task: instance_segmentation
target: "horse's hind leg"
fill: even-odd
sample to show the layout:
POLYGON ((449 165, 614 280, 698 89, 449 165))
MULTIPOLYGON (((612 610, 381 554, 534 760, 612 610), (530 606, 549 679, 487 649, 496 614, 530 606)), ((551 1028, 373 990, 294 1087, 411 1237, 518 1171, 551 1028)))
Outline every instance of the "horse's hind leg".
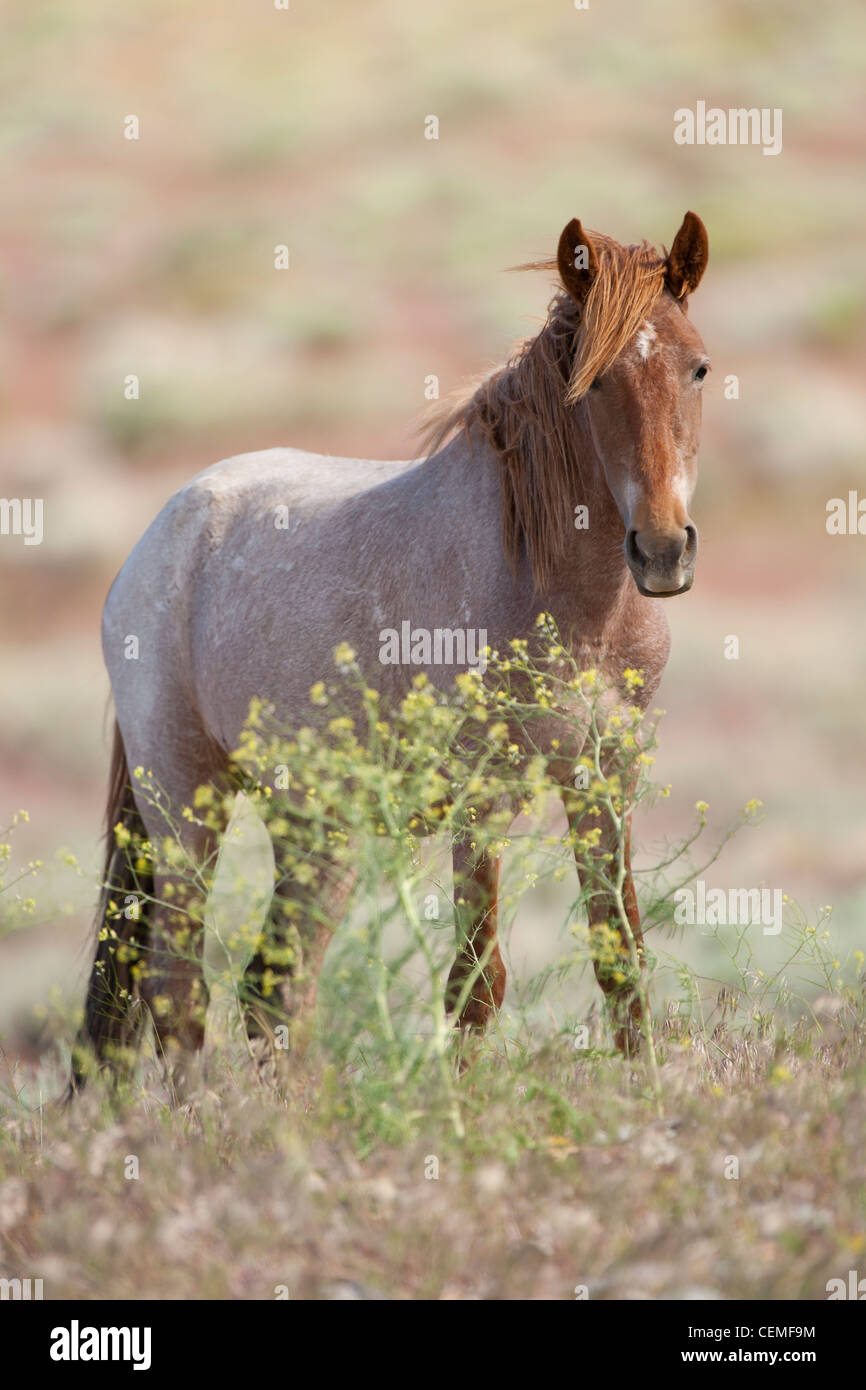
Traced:
POLYGON ((329 942, 343 915, 355 880, 355 872, 344 865, 327 864, 318 868, 314 882, 302 885, 288 873, 277 873, 277 879, 260 946, 245 970, 243 1008, 247 1035, 261 1052, 262 1046, 304 1054, 312 1036, 318 980, 329 942))
POLYGON ((214 870, 234 791, 227 772, 206 741, 187 730, 183 752, 178 738, 176 757, 163 758, 172 775, 171 784, 151 793, 139 789, 137 795, 153 851, 153 897, 150 904, 147 949, 139 967, 138 989, 153 1023, 156 1047, 175 1101, 182 1102, 196 1089, 200 1080, 208 994, 203 967, 205 910, 214 870), (197 788, 208 787, 207 809, 193 808, 197 788))
MULTIPOLYGON (((202 968, 203 923, 209 876, 216 858, 225 811, 219 795, 214 799, 210 826, 183 816, 183 806, 192 802, 197 785, 209 779, 201 756, 172 787, 172 796, 147 792, 145 782, 132 776, 124 738, 116 725, 106 817, 108 846, 104 881, 97 920, 97 944, 86 1000, 84 1022, 73 1051, 72 1094, 86 1079, 89 1058, 115 1069, 129 1059, 148 1013, 153 1019, 159 1051, 169 1067, 176 1096, 189 1088, 189 1058, 202 1048, 207 995, 202 968), (166 841, 175 853, 166 852, 166 841)), ((226 785, 223 777, 215 786, 224 793, 226 785)))
POLYGON ((103 881, 97 914, 97 940, 86 998, 84 1019, 73 1048, 71 1077, 67 1099, 83 1087, 92 1061, 98 1068, 123 1066, 137 1042, 144 1016, 138 985, 139 969, 148 949, 150 912, 153 890, 151 866, 140 858, 140 845, 146 838, 146 831, 133 795, 120 729, 115 725, 108 800, 106 811, 106 855, 103 881))
POLYGON ((506 970, 497 944, 499 859, 474 851, 468 838, 460 837, 455 844, 453 852, 454 889, 458 954, 449 974, 446 990, 446 1007, 450 1013, 460 1007, 457 1024, 461 1029, 484 1030, 494 1010, 500 1009, 505 994, 506 970))
POLYGON ((184 1101, 197 1089, 202 1073, 201 1061, 209 996, 203 968, 205 913, 220 848, 234 801, 235 789, 224 769, 187 788, 180 800, 168 842, 172 852, 159 854, 154 873, 154 899, 151 913, 149 954, 141 974, 141 991, 152 1018, 158 1054, 166 1070, 175 1101, 184 1101), (198 786, 206 786, 209 794, 206 817, 194 811, 189 819, 183 816, 183 807, 191 806, 198 786))
POLYGON ((182 1102, 196 1089, 201 1073, 200 1063, 209 996, 203 970, 204 922, 207 893, 201 879, 204 865, 217 854, 216 842, 211 845, 198 843, 196 859, 185 872, 177 873, 163 867, 154 875, 154 904, 151 915, 150 951, 141 973, 141 991, 153 1021, 157 1052, 165 1068, 175 1099, 182 1102))

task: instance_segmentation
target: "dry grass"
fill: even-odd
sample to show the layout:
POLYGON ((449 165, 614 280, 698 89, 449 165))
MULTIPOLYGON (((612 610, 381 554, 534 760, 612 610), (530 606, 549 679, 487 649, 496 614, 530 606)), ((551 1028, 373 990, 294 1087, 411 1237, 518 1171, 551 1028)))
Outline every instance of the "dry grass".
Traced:
POLYGON ((759 1043, 732 1036, 669 1038, 663 1045, 664 1119, 658 1120, 637 1071, 608 1056, 577 1057, 567 1037, 551 1038, 531 1054, 489 1043, 459 1084, 467 1138, 456 1140, 436 1081, 430 1076, 407 1095, 376 1075, 347 1075, 322 1062, 284 1077, 281 1091, 259 1079, 250 1060, 224 1046, 210 1056, 208 1088, 192 1111, 170 1111, 147 1083, 117 1103, 93 1089, 71 1111, 6 1109, 0 1137, 0 1248, 3 1274, 44 1278, 46 1298, 273 1298, 282 1284, 291 1298, 568 1299, 584 1284, 591 1298, 826 1298, 826 1281, 862 1264, 866 1242, 864 1012, 849 1008, 814 1029, 759 1043), (139 1178, 126 1178, 130 1156, 137 1158, 139 1178), (726 1178, 732 1156, 739 1161, 739 1178, 726 1178))

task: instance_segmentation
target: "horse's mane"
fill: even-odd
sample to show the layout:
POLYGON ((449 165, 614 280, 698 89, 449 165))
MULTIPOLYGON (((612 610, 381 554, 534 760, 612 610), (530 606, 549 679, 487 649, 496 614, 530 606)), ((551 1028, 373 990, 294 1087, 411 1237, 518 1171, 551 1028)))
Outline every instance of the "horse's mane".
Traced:
MULTIPOLYGON (((600 267, 582 307, 563 289, 549 303, 547 321, 536 336, 520 342, 504 365, 445 401, 423 430, 424 451, 431 456, 449 439, 464 431, 469 441, 476 430, 493 448, 501 461, 503 542, 508 561, 516 569, 522 544, 526 545, 537 589, 544 590, 552 580, 552 559, 563 551, 572 527, 579 475, 570 410, 585 394, 595 378, 608 369, 630 341, 664 290, 666 261, 648 242, 625 247, 604 234, 589 232, 600 267)), ((514 269, 558 270, 556 260, 540 260, 514 269)))

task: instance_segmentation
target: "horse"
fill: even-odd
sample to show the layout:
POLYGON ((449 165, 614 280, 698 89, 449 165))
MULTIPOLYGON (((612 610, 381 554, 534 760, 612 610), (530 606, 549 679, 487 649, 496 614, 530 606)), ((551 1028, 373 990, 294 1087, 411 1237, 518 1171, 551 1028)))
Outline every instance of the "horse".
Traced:
MULTIPOLYGON (((383 630, 455 631, 474 623, 494 648, 531 634, 540 607, 552 615, 575 662, 618 681, 626 667, 644 673, 634 698, 643 709, 652 701, 669 656, 670 632, 661 601, 691 589, 699 540, 689 509, 696 481, 703 382, 710 364, 687 307, 708 263, 707 232, 699 216, 687 211, 668 252, 644 241, 626 246, 571 219, 560 235, 556 257, 521 266, 557 272, 559 281, 540 332, 518 344, 506 363, 445 408, 428 436, 428 456, 410 461, 367 461, 276 448, 228 458, 198 473, 171 498, 131 552, 109 591, 102 619, 102 644, 116 712, 106 815, 107 845, 95 955, 73 1069, 72 1092, 84 1082, 83 1055, 103 1066, 150 1015, 169 1080, 179 1096, 194 1086, 204 1038, 208 996, 202 965, 205 877, 181 885, 170 862, 132 866, 124 845, 136 834, 157 847, 172 830, 169 809, 190 805, 199 786, 231 787, 230 758, 253 699, 268 698, 287 730, 304 718, 312 682, 331 673, 334 644, 347 641, 386 698, 402 698, 420 667, 400 660, 380 661, 383 630), (162 794, 146 798, 129 773, 145 767, 162 794), (118 915, 115 898, 136 894, 141 910, 118 915), (139 979, 131 963, 144 952, 149 966, 139 979), (576 528, 577 508, 584 508, 589 524, 576 528)), ((453 846, 454 882, 463 885, 456 958, 449 977, 449 1009, 480 959, 484 966, 454 1022, 479 1034, 503 1003, 507 978, 496 938, 499 862, 458 835, 453 846)), ((352 888, 345 874, 319 884, 298 929, 302 964, 283 964, 280 999, 294 1026, 309 1027, 322 960, 352 888)), ((641 1046, 641 1017, 634 989, 627 991, 595 968, 614 1015, 616 1048, 628 1058, 641 1046)), ((203 866, 216 862, 218 833, 195 818, 177 822, 185 851, 203 866)), ((264 968, 258 956, 250 962, 245 1024, 251 1040, 266 1031, 255 983, 264 968)), ((623 900, 643 969, 645 957, 627 844, 623 900)), ((440 691, 466 666, 431 661, 420 668, 440 691)), ((590 929, 612 918, 610 894, 593 892, 588 907, 590 929)), ((569 814, 573 761, 551 762, 569 814)), ((285 886, 277 882, 266 929, 277 932, 285 886)), ((610 854, 613 828, 602 823, 597 854, 610 854)))

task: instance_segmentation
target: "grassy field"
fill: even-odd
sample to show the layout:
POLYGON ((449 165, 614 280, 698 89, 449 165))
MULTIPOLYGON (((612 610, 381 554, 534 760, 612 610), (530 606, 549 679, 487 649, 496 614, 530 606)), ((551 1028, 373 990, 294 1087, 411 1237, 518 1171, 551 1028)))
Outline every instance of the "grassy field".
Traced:
MULTIPOLYGON (((706 806, 699 804, 691 831, 643 876, 640 891, 649 963, 653 1042, 627 1061, 617 1053, 590 967, 611 949, 583 925, 587 891, 615 879, 617 856, 580 893, 571 851, 592 864, 594 842, 551 833, 542 766, 502 774, 498 757, 460 751, 487 703, 480 680, 449 703, 414 690, 392 720, 392 748, 407 772, 398 786, 377 725, 365 740, 357 723, 331 742, 256 743, 251 767, 286 766, 292 786, 309 788, 299 811, 262 789, 236 805, 217 873, 205 955, 211 997, 203 1078, 182 1107, 174 1102, 149 1040, 134 1072, 114 1086, 99 1078, 68 1108, 52 1100, 63 1090, 72 1022, 60 991, 41 1009, 40 1066, 6 1055, 0 1115, 0 1229, 7 1277, 40 1277, 52 1298, 351 1299, 821 1299, 832 1279, 846 1280, 866 1246, 862 1136, 866 1110, 866 975, 862 950, 843 954, 827 908, 812 922, 788 899, 778 921, 672 928, 677 888, 704 875, 725 845, 702 846, 706 806), (306 1053, 272 1038, 247 1043, 242 1026, 243 971, 261 932, 272 872, 264 823, 286 841, 279 872, 313 883, 337 830, 360 879, 349 918, 332 945, 321 983, 316 1033, 306 1053), (507 1004, 484 1040, 458 1041, 442 1006, 457 909, 440 843, 424 846, 411 829, 441 806, 441 786, 468 787, 470 766, 477 783, 443 813, 446 842, 476 801, 491 801, 506 783, 526 798, 526 810, 511 831, 475 826, 478 844, 505 846, 508 867, 500 895, 502 953, 512 978, 507 1004), (521 937, 515 921, 529 898, 549 957, 521 937), (358 776, 332 801, 348 760, 358 776), (393 833, 381 835, 381 807, 387 803, 393 833)), ((634 745, 628 716, 617 733, 592 734, 587 757, 599 767, 617 749, 616 771, 578 795, 619 815, 618 847, 626 831, 620 787, 652 738, 634 745)), ((551 704, 527 704, 523 689, 514 705, 525 725, 550 718, 551 704)), ((760 806, 754 805, 730 833, 761 835, 760 806)), ((658 787, 644 775, 627 806, 657 799, 658 787)), ((26 920, 27 901, 11 905, 7 922, 26 920)), ((207 796, 197 815, 218 814, 218 800, 207 796)), ((496 717, 509 719, 512 705, 495 703, 496 717)))
POLYGON ((295 1076, 278 1096, 240 1055, 216 1051, 206 1093, 191 1115, 170 1111, 148 1085, 116 1111, 91 1093, 72 1114, 5 1116, 0 1144, 0 1220, 4 1275, 43 1277, 47 1298, 275 1298, 283 1285, 291 1298, 573 1299, 580 1284, 592 1299, 824 1299, 827 1282, 863 1265, 866 1231, 864 1207, 864 1014, 838 1012, 821 1032, 774 1041, 673 1038, 663 1051, 664 1117, 659 1118, 637 1075, 606 1056, 578 1060, 567 1036, 512 1050, 495 1041, 458 1086, 466 1136, 458 1140, 449 1121, 449 1106, 432 1076, 404 1089, 384 1076, 361 1092, 326 1066, 295 1076))
MULTIPOLYGON (((4 8, 0 166, 9 195, 0 210, 0 491, 45 498, 46 540, 37 548, 0 536, 0 828, 28 809, 12 835, 7 883, 36 858, 43 866, 0 908, 0 1274, 42 1274, 52 1297, 270 1297, 281 1284, 295 1297, 567 1297, 584 1284, 594 1297, 823 1297, 826 1281, 864 1263, 862 930, 866 898, 864 538, 826 534, 826 501, 859 486, 864 444, 864 13, 853 0, 824 11, 802 0, 691 6, 592 1, 590 9, 502 0, 274 6, 199 0, 119 8, 105 0, 11 0, 4 8), (551 287, 544 275, 505 275, 504 268, 550 253, 570 217, 626 240, 670 241, 687 207, 708 225, 712 261, 691 310, 712 357, 695 516, 702 540, 695 591, 668 606, 674 649, 658 701, 666 710, 656 772, 672 795, 636 816, 642 906, 652 907, 652 868, 690 829, 697 800, 709 802, 707 836, 720 838, 752 797, 764 802, 764 824, 738 833, 706 875, 709 884, 780 887, 795 904, 787 944, 829 930, 830 974, 778 984, 782 944, 762 937, 745 982, 715 935, 657 928, 662 1117, 645 1072, 610 1057, 586 972, 532 984, 566 950, 574 888, 548 879, 516 901, 509 933, 510 994, 502 1026, 465 1077, 397 1083, 392 1059, 348 1060, 342 1010, 360 961, 355 917, 326 967, 317 1050, 277 1088, 257 1074, 218 998, 207 1090, 191 1113, 172 1112, 152 1065, 116 1107, 96 1089, 71 1113, 39 1108, 57 1093, 89 962, 107 767, 107 682, 98 645, 100 608, 114 573, 165 499, 197 470, 238 451, 289 443, 325 453, 411 458, 430 373, 445 392, 496 361, 542 320, 551 287), (677 147, 672 113, 697 101, 784 109, 784 149, 677 147), (742 1015, 664 1020, 683 967, 705 981, 704 1000, 737 983, 742 1015), (573 1025, 588 1015, 597 1029, 590 1056, 574 1052, 573 1025), (273 270, 275 245, 289 246, 290 270, 273 270), (140 139, 123 139, 127 115, 139 116, 140 139), (423 138, 428 114, 439 116, 439 140, 423 138), (125 1155, 138 1156, 140 1178, 124 1178, 125 1155), (123 396, 128 374, 140 377, 139 400, 123 396), (725 1155, 740 1158, 740 1178, 725 1178, 725 1155), (728 635, 739 637, 739 660, 724 659, 728 635), (739 399, 723 395, 729 373, 739 376, 739 399)), ((268 873, 261 831, 250 822, 237 866, 222 870, 216 896, 227 924, 260 911, 268 873)), ((431 882, 444 876, 441 845, 430 856, 431 882)))

